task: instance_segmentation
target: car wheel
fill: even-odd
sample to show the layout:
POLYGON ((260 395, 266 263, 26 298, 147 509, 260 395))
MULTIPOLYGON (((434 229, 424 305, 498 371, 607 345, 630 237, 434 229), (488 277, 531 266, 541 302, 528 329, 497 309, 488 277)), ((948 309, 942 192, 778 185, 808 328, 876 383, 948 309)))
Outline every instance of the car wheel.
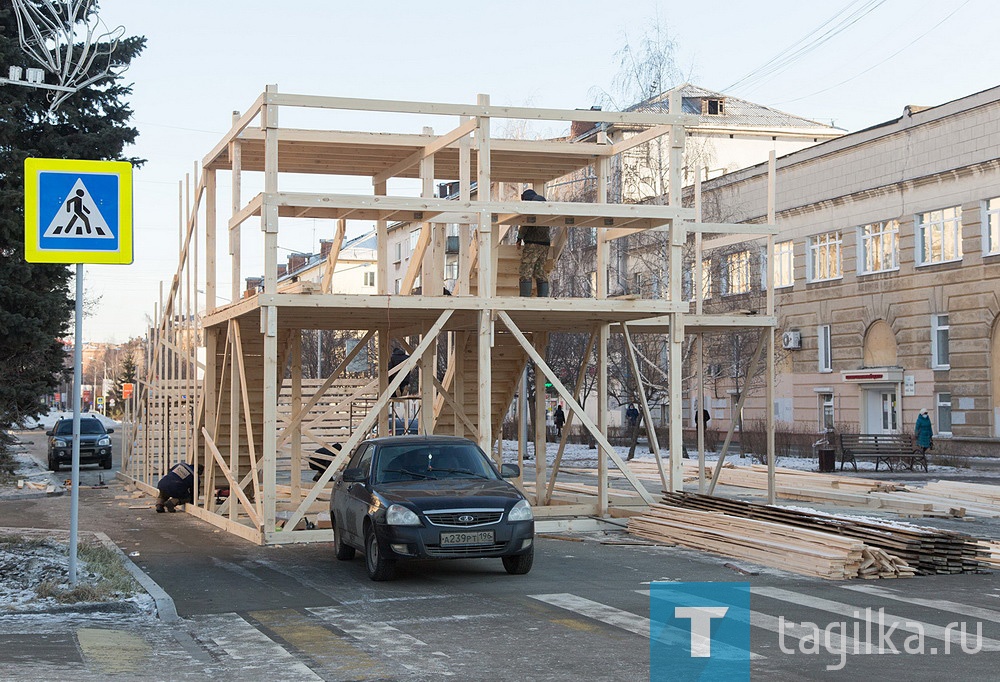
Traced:
POLYGON ((531 570, 533 563, 533 554, 534 548, 532 547, 525 553, 520 555, 503 557, 502 560, 504 568, 509 574, 516 575, 521 575, 526 574, 531 570))
POLYGON ((393 578, 395 571, 395 563, 393 560, 386 558, 379 545, 378 539, 374 531, 369 527, 366 531, 365 539, 366 561, 366 567, 369 578, 374 581, 387 581, 393 578))
POLYGON ((355 556, 355 548, 345 544, 342 540, 342 534, 337 527, 336 520, 333 519, 332 527, 334 531, 336 552, 336 559, 343 561, 347 561, 352 560, 355 556))
POLYGON ((106 458, 102 463, 102 468, 106 470, 110 470, 113 466, 113 462, 111 457, 106 458))

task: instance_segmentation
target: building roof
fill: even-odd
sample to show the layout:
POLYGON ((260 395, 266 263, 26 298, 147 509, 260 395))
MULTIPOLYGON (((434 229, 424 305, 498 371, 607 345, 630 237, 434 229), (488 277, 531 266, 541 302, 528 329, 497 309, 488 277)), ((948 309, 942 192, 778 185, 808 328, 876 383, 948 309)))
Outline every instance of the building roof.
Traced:
POLYGON ((661 93, 628 108, 627 111, 650 113, 669 113, 669 97, 672 92, 680 90, 682 98, 682 113, 703 115, 702 101, 708 99, 717 99, 723 102, 722 113, 717 115, 704 115, 701 122, 701 127, 717 127, 806 129, 834 134, 845 131, 836 127, 791 114, 766 106, 703 88, 689 83, 686 83, 661 93))

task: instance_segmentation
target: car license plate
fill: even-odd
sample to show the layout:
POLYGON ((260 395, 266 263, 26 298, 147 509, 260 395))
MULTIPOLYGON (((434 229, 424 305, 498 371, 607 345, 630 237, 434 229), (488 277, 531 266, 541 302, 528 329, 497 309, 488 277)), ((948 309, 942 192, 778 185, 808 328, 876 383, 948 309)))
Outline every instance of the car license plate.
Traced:
POLYGON ((442 532, 440 535, 440 542, 441 546, 473 545, 494 544, 494 531, 478 531, 476 532, 442 532))

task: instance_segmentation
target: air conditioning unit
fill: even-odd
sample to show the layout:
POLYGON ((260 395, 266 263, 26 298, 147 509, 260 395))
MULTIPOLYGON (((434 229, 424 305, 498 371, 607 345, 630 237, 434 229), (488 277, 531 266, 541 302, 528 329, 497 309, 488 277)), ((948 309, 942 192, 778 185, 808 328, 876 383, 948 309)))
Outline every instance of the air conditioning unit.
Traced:
POLYGON ((797 331, 788 331, 782 333, 782 348, 790 350, 797 349, 801 349, 801 332, 797 331))

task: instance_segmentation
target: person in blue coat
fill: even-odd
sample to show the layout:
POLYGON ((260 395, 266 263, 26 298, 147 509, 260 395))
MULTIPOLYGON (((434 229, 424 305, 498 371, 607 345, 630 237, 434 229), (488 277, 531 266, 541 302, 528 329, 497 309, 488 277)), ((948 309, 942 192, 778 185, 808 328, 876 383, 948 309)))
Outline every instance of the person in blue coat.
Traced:
MULTIPOLYGON (((158 481, 157 486, 159 493, 155 507, 157 514, 167 511, 172 513, 176 511, 176 505, 193 502, 194 478, 194 469, 192 465, 186 462, 181 462, 171 467, 167 474, 158 481)), ((199 465, 199 476, 203 471, 203 467, 199 465)))
POLYGON ((917 445, 925 455, 928 449, 932 449, 932 425, 929 417, 927 408, 922 408, 916 420, 915 427, 915 436, 917 445))

